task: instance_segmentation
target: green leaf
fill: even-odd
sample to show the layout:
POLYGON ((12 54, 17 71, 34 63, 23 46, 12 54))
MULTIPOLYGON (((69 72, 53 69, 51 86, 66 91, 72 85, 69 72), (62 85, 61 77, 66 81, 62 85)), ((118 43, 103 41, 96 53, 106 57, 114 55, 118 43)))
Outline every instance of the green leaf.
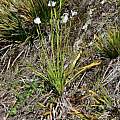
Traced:
POLYGON ((17 114, 17 110, 16 107, 14 107, 10 109, 9 114, 9 115, 13 116, 17 114))
POLYGON ((66 83, 67 84, 71 82, 77 78, 78 76, 79 75, 83 72, 93 67, 101 64, 101 61, 98 61, 94 62, 81 68, 80 69, 72 78, 69 79, 71 80, 67 80, 66 83))

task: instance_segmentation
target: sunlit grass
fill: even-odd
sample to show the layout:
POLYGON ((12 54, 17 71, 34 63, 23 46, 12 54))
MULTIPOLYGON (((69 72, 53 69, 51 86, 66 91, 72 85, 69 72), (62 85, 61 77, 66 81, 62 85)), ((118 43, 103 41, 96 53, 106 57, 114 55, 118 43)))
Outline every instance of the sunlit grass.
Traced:
POLYGON ((98 35, 95 35, 96 43, 95 41, 95 46, 100 52, 105 54, 107 57, 114 58, 118 57, 120 54, 120 33, 119 28, 115 27, 116 28, 110 28, 108 29, 106 34, 104 36, 100 35, 96 36, 98 35))
POLYGON ((38 24, 38 33, 40 41, 42 47, 41 54, 43 60, 44 58, 44 63, 46 66, 47 67, 42 67, 42 64, 39 66, 44 69, 40 72, 34 67, 30 66, 30 67, 36 75, 40 76, 41 77, 46 81, 48 81, 48 83, 50 83, 53 88, 54 93, 58 96, 63 94, 65 86, 78 78, 80 74, 91 68, 100 64, 101 63, 100 61, 96 61, 90 64, 80 68, 77 68, 75 64, 80 63, 81 52, 75 52, 69 51, 70 44, 69 37, 70 36, 65 36, 70 32, 66 30, 66 24, 61 25, 60 19, 57 17, 56 10, 54 7, 52 10, 51 8, 51 16, 50 23, 51 29, 50 36, 51 34, 50 41, 50 48, 48 49, 45 43, 45 38, 43 34, 41 33, 40 28, 40 24, 38 24), (65 67, 65 62, 66 56, 70 56, 68 57, 74 56, 73 60, 68 59, 67 67, 65 67), (65 30, 67 34, 64 36, 62 36, 62 34, 65 30))
MULTIPOLYGON (((25 59, 26 53, 29 54, 30 50, 33 48, 35 48, 34 41, 38 37, 37 34, 36 27, 34 21, 34 20, 36 17, 40 17, 42 22, 41 29, 49 26, 50 17, 51 11, 51 7, 48 6, 48 1, 46 0, 5 0, 1 0, 0 3, 0 44, 3 46, 0 46, 0 51, 2 56, 1 61, 3 63, 2 72, 7 70, 13 66, 14 66, 15 62, 23 55, 25 59), (12 54, 13 55, 9 54, 12 53, 12 54), (13 53, 17 53, 15 54, 13 54, 13 53)), ((57 7, 59 3, 59 1, 57 0, 56 3, 56 9, 59 9, 59 7, 57 7)), ((44 28, 42 31, 42 33, 46 33, 46 31, 44 28)), ((64 3, 64 0, 61 1, 61 7, 64 3)))

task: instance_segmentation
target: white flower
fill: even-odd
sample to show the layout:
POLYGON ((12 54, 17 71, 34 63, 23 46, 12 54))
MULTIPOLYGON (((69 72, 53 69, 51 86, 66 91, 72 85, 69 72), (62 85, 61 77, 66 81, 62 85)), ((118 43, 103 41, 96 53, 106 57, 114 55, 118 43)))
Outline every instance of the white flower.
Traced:
POLYGON ((49 7, 54 7, 56 4, 57 3, 53 1, 49 1, 48 4, 49 7))
POLYGON ((101 2, 102 6, 106 1, 107 0, 102 0, 101 2))
POLYGON ((90 15, 91 18, 94 11, 94 9, 89 9, 91 10, 87 13, 90 15))
POLYGON ((86 31, 88 27, 88 24, 86 24, 81 28, 86 31))
POLYGON ((34 20, 35 25, 36 24, 40 24, 41 22, 40 18, 38 17, 37 16, 34 20))
POLYGON ((72 17, 78 14, 76 13, 78 12, 71 10, 71 11, 72 17))
POLYGON ((89 20, 84 24, 85 25, 81 28, 86 31, 88 27, 88 25, 92 24, 91 23, 91 20, 89 20))
POLYGON ((90 15, 92 15, 92 11, 93 13, 92 9, 90 9, 89 14, 90 15))
POLYGON ((63 23, 67 23, 68 19, 68 13, 64 13, 62 17, 60 18, 62 18, 61 22, 63 23))
POLYGON ((89 44, 89 46, 92 46, 93 45, 93 41, 92 40, 89 44))

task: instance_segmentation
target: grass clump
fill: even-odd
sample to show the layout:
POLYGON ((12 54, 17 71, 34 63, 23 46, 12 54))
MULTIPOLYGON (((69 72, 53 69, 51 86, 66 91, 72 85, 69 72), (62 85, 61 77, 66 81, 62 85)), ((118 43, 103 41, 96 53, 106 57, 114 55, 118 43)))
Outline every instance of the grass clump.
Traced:
POLYGON ((107 57, 111 58, 115 58, 119 56, 120 54, 120 31, 116 26, 115 28, 111 28, 110 30, 110 28, 108 29, 106 34, 104 36, 100 35, 96 36, 95 34, 95 37, 96 41, 95 46, 98 50, 99 51, 102 53, 104 53, 107 57))
MULTIPOLYGON (((0 48, 1 62, 3 63, 2 68, 2 72, 7 70, 13 66, 14 66, 15 62, 22 56, 24 56, 25 59, 30 52, 31 48, 35 48, 35 44, 34 42, 37 38, 37 34, 36 27, 34 23, 34 19, 39 16, 41 17, 42 25, 41 24, 42 33, 47 33, 45 27, 48 26, 50 19, 51 9, 49 5, 48 7, 48 0, 6 0, 1 0, 0 3, 0 48)), ((58 9, 57 5, 59 4, 59 0, 56 0, 56 9, 58 9)), ((64 3, 64 0, 61 1, 61 7, 64 3)))
MULTIPOLYGON (((11 41, 17 42, 17 43, 21 41, 21 42, 25 41, 28 37, 33 36, 33 33, 34 35, 36 30, 33 23, 34 18, 38 17, 36 16, 41 16, 42 25, 43 24, 47 24, 49 22, 50 18, 50 11, 51 11, 49 6, 48 5, 48 0, 18 0, 2 0, 0 3, 1 3, 0 8, 0 29, 1 35, 0 33, 0 38, 4 38, 11 41)), ((56 4, 59 3, 59 0, 56 0, 56 4)), ((64 2, 64 0, 62 0, 61 3, 62 5, 64 2)), ((57 10, 57 5, 56 8, 57 10)))
MULTIPOLYGON (((41 72, 34 67, 30 65, 29 67, 33 70, 34 73, 42 78, 51 86, 52 86, 52 89, 57 96, 61 96, 63 94, 65 86, 78 78, 80 74, 90 68, 100 64, 99 60, 83 67, 79 68, 78 64, 79 64, 80 61, 79 61, 81 54, 81 52, 80 51, 76 52, 72 52, 70 48, 69 33, 69 26, 68 28, 66 27, 67 25, 66 23, 60 24, 63 22, 60 20, 60 16, 57 16, 57 13, 55 8, 51 8, 51 12, 50 27, 50 46, 47 46, 44 35, 41 33, 40 28, 40 24, 38 24, 38 30, 37 28, 39 38, 40 40, 41 51, 40 54, 40 61, 42 61, 41 65, 40 63, 40 67, 42 70, 42 72, 41 72), (65 35, 63 34, 65 31, 65 35), (70 59, 73 58, 72 60, 70 59), (66 62, 67 60, 67 64, 66 62)), ((61 3, 59 4, 61 5, 61 3)), ((59 7, 61 8, 61 6, 59 7)), ((59 11, 61 11, 60 9, 59 11)))

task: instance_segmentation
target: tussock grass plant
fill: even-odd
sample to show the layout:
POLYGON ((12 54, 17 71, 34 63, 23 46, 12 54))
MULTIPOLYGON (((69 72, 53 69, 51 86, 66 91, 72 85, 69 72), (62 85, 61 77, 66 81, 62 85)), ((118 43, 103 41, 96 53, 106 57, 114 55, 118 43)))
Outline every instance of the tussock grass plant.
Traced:
MULTIPOLYGON (((50 24, 51 28, 50 35, 50 46, 47 46, 46 44, 44 35, 41 33, 40 28, 40 24, 38 24, 38 29, 37 29, 40 41, 41 50, 40 55, 40 59, 42 62, 40 65, 40 67, 42 71, 40 71, 34 67, 35 66, 29 65, 29 66, 35 74, 39 76, 49 83, 52 87, 53 92, 58 96, 60 96, 63 94, 65 86, 70 83, 77 79, 81 73, 95 66, 100 64, 100 61, 97 61, 83 67, 80 68, 76 65, 81 61, 79 61, 81 54, 81 52, 75 52, 71 51, 69 44, 69 29, 67 29, 66 24, 61 24, 60 17, 58 16, 55 8, 51 8, 51 15, 50 24), (69 59, 72 58, 73 56, 73 59, 69 59), (64 33, 65 35, 62 34, 64 33), (68 61, 67 63, 65 62, 68 61)), ((61 5, 61 2, 60 0, 60 4, 61 5)), ((62 7, 60 6, 60 8, 62 7)), ((58 10, 60 11, 62 10, 58 10)))
POLYGON ((27 24, 30 24, 32 20, 31 16, 29 16, 30 12, 30 10, 26 7, 28 3, 25 0, 24 2, 21 0, 19 1, 15 0, 17 1, 11 0, 3 0, 1 1, 0 10, 0 29, 1 35, 0 33, 0 38, 3 38, 10 41, 7 42, 17 42, 17 43, 25 41, 25 39, 29 36, 30 36, 29 32, 30 32, 28 28, 27 24), (29 23, 26 22, 29 21, 29 23))
MULTIPOLYGON (((41 16, 42 25, 43 24, 49 22, 50 17, 50 13, 51 11, 49 6, 48 5, 48 0, 14 0, 2 0, 0 3, 1 3, 0 8, 0 33, 1 31, 0 37, 8 39, 8 38, 12 38, 10 39, 18 42, 21 41, 25 41, 28 36, 30 37, 36 29, 34 29, 33 19, 37 17, 37 16, 41 16)), ((64 2, 64 0, 62 0, 61 4, 65 3, 64 2)), ((59 0, 56 0, 57 3, 59 3, 59 0)))
MULTIPOLYGON (((37 34, 36 27, 34 23, 34 19, 38 16, 42 17, 41 18, 42 24, 41 30, 44 26, 45 28, 49 23, 51 11, 50 7, 48 5, 48 0, 1 0, 0 3, 0 55, 2 56, 1 61, 3 63, 3 67, 2 71, 9 68, 13 66, 16 61, 24 54, 25 57, 27 52, 28 55, 29 49, 30 51, 32 47, 35 48, 34 43, 35 45, 34 41, 37 37, 37 34), (12 52, 12 56, 11 54, 12 52)), ((59 0, 56 0, 56 4, 57 4, 59 4, 59 0)), ((61 3, 62 4, 61 7, 64 3, 64 0, 62 0, 61 3)), ((42 32, 45 32, 45 30, 42 30, 42 32)), ((57 5, 56 5, 56 9, 57 9, 57 5)))
POLYGON ((96 43, 95 41, 95 46, 100 52, 105 54, 107 57, 111 58, 115 58, 119 56, 120 54, 120 31, 118 27, 114 27, 116 28, 110 28, 108 29, 106 34, 104 35, 97 35, 99 36, 95 35, 96 43))
POLYGON ((97 89, 93 90, 94 89, 88 89, 85 94, 85 95, 81 97, 83 98, 78 98, 82 101, 86 101, 87 103, 84 102, 79 105, 79 108, 77 105, 74 109, 74 106, 71 113, 73 116, 74 114, 78 117, 82 119, 88 120, 92 119, 96 119, 97 120, 100 116, 104 114, 104 112, 108 111, 108 109, 112 108, 113 100, 109 94, 106 88, 102 85, 100 80, 98 80, 96 84, 93 86, 97 89), (86 110, 90 111, 90 115, 89 113, 84 113, 86 112, 82 111, 82 109, 86 109, 86 110), (90 102, 87 102, 88 101, 90 102))

